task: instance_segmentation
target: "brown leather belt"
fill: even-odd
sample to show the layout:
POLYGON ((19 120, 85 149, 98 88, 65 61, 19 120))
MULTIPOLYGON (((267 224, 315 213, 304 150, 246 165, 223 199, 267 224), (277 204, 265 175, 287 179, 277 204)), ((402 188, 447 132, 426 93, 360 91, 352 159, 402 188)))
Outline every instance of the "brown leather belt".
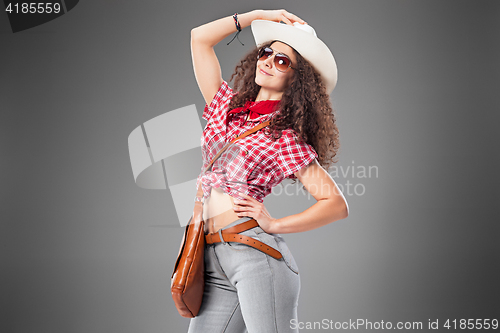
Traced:
POLYGON ((247 230, 259 226, 258 222, 254 219, 252 219, 232 227, 225 229, 221 229, 215 233, 210 233, 205 235, 206 243, 211 244, 221 242, 236 242, 248 245, 257 249, 267 254, 276 259, 280 259, 283 257, 279 251, 268 245, 251 237, 238 234, 247 230))

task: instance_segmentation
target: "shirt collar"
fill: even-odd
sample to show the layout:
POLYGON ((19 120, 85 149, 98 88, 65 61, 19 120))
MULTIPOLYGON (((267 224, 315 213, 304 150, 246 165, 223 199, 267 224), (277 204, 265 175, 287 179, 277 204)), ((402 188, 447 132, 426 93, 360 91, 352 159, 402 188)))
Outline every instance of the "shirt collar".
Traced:
POLYGON ((275 115, 279 113, 279 110, 272 112, 268 114, 264 114, 260 115, 257 117, 253 119, 248 119, 248 122, 252 122, 255 123, 260 122, 258 123, 263 122, 274 117, 275 115))
POLYGON ((233 114, 237 114, 243 112, 249 112, 249 117, 248 121, 255 122, 267 117, 271 114, 275 114, 279 109, 280 100, 265 100, 256 102, 252 101, 247 101, 244 106, 230 110, 227 115, 231 118, 233 114))

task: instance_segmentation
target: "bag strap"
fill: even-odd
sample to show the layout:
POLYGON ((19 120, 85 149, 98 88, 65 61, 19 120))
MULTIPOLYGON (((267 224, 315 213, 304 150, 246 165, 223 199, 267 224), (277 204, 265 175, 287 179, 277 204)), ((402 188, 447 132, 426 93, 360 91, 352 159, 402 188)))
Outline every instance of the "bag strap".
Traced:
POLYGON ((228 143, 214 156, 209 164, 204 171, 204 173, 208 171, 212 166, 216 159, 219 158, 222 153, 232 144, 239 139, 243 138, 255 132, 256 132, 270 124, 271 120, 262 123, 245 132, 228 143))

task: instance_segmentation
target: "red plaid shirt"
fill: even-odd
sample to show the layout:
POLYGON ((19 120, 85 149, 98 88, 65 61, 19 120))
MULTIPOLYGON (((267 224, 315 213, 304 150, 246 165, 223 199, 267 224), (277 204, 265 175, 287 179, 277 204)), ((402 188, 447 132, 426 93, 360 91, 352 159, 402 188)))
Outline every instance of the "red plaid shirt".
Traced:
POLYGON ((283 130, 281 138, 274 140, 261 130, 235 142, 214 162, 211 171, 203 172, 217 152, 228 142, 250 129, 276 115, 279 111, 261 115, 254 119, 246 121, 248 115, 247 111, 236 114, 229 119, 226 126, 227 114, 230 101, 235 94, 224 80, 221 86, 210 104, 205 107, 202 117, 208 122, 203 132, 201 140, 203 163, 202 171, 197 180, 197 188, 201 184, 205 198, 210 196, 212 186, 222 188, 224 192, 239 199, 238 192, 247 194, 262 202, 264 197, 270 194, 272 188, 280 183, 286 178, 296 178, 293 174, 311 162, 318 156, 313 147, 305 143, 296 143, 297 134, 291 129, 283 130))

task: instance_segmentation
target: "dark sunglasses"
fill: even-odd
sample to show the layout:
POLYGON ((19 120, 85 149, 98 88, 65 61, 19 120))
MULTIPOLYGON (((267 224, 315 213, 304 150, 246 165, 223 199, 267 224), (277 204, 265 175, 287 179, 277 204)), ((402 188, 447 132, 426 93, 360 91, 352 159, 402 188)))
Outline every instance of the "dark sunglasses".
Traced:
POLYGON ((274 60, 274 65, 278 71, 282 72, 286 72, 289 68, 293 68, 291 65, 292 63, 290 59, 287 55, 278 52, 274 50, 269 47, 264 47, 259 50, 258 55, 258 60, 265 60, 270 57, 272 57, 275 53, 274 60))

